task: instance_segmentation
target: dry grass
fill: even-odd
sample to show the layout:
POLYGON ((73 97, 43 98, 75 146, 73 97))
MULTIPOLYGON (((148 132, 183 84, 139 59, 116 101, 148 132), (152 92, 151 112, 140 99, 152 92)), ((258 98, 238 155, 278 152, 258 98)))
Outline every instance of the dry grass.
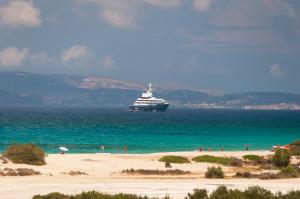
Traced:
POLYGON ((138 170, 130 169, 126 169, 128 170, 124 170, 121 172, 126 174, 133 175, 184 175, 191 174, 191 172, 189 171, 185 171, 177 169, 173 170, 153 170, 137 169, 138 170))
POLYGON ((32 169, 24 168, 10 169, 12 168, 5 168, 2 170, 0 170, 0 176, 25 176, 40 175, 41 173, 32 169))
POLYGON ((63 172, 63 174, 73 176, 85 175, 89 175, 87 173, 79 171, 71 171, 67 172, 63 172))

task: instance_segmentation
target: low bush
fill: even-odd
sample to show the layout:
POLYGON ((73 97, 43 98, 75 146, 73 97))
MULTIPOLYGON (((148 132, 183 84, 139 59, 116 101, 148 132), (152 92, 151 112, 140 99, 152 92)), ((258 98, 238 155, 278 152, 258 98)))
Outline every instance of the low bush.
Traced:
POLYGON ((277 174, 281 177, 279 178, 295 178, 299 176, 299 171, 297 167, 293 165, 289 165, 289 166, 282 168, 281 169, 279 173, 277 174))
POLYGON ((198 156, 192 159, 192 160, 196 162, 200 162, 213 163, 220 164, 228 166, 242 166, 242 160, 236 158, 228 157, 222 157, 206 155, 201 155, 203 156, 198 156))
POLYGON ((278 179, 281 177, 276 173, 266 172, 268 173, 262 173, 258 175, 259 179, 263 180, 278 179))
POLYGON ((138 174, 141 175, 182 175, 191 174, 191 172, 189 171, 185 171, 177 169, 173 170, 153 170, 137 169, 138 170, 130 169, 126 169, 128 170, 123 170, 122 173, 124 173, 132 175, 138 174))
POLYGON ((87 192, 82 192, 81 194, 73 195, 67 195, 59 193, 56 192, 45 195, 37 195, 32 198, 34 199, 149 199, 149 198, 145 196, 145 197, 129 194, 121 194, 113 195, 105 194, 94 191, 91 191, 87 192))
POLYGON ((294 142, 289 145, 289 147, 291 155, 296 156, 300 156, 300 140, 298 140, 294 142))
POLYGON ((235 175, 235 177, 244 178, 252 178, 257 177, 257 174, 253 174, 249 172, 237 172, 235 175))
POLYGON ((207 172, 206 170, 205 177, 208 178, 224 178, 224 173, 221 167, 217 167, 213 166, 214 167, 208 167, 207 172))
POLYGON ((63 172, 63 174, 72 176, 85 175, 89 175, 87 173, 79 171, 72 171, 68 172, 63 172))
MULTIPOLYGON (((236 189, 229 189, 224 186, 220 186, 210 194, 208 194, 207 190, 203 189, 194 189, 193 193, 189 193, 184 199, 300 199, 300 191, 291 191, 285 194, 280 193, 282 192, 274 193, 261 187, 256 186, 250 187, 243 191, 236 189)), ((93 191, 85 192, 75 195, 67 195, 55 192, 45 195, 37 195, 32 198, 35 199, 155 199, 151 198, 144 196, 145 197, 135 195, 127 194, 121 194, 113 195, 105 194, 93 191)), ((170 197, 166 197, 163 199, 167 199, 170 197)))
POLYGON ((235 177, 248 178, 258 178, 264 180, 276 179, 293 178, 299 177, 300 173, 299 169, 294 165, 290 165, 287 167, 283 167, 279 172, 275 173, 270 172, 258 174, 252 174, 249 172, 243 172, 245 173, 237 172, 235 176, 235 177))
POLYGON ((220 186, 214 191, 209 195, 205 189, 195 189, 193 193, 189 193, 187 197, 184 199, 296 199, 300 198, 300 191, 292 191, 285 194, 283 194, 279 192, 274 194, 268 190, 265 189, 257 186, 250 187, 247 189, 243 191, 236 189, 228 189, 228 188, 224 186, 220 186))
POLYGON ((244 155, 243 158, 244 160, 255 161, 259 161, 263 159, 263 157, 262 156, 254 155, 244 155))
POLYGON ((32 169, 24 168, 10 169, 12 168, 5 168, 2 170, 0 170, 0 176, 25 176, 40 175, 41 173, 32 169))
POLYGON ((229 163, 230 166, 239 167, 241 167, 243 163, 243 161, 237 158, 232 158, 229 163))
POLYGON ((187 157, 177 156, 170 155, 168 156, 164 156, 158 160, 162 162, 173 163, 180 163, 178 164, 186 163, 190 163, 189 159, 185 158, 187 157))
POLYGON ((187 197, 184 198, 186 199, 208 199, 208 194, 207 190, 203 189, 195 189, 194 188, 193 193, 188 193, 187 197))
POLYGON ((165 168, 172 168, 171 163, 169 162, 165 162, 165 168))
POLYGON ((45 165, 45 155, 44 151, 40 148, 33 144, 15 144, 10 146, 9 146, 4 153, 3 156, 8 159, 14 163, 19 164, 41 165, 45 165))
POLYGON ((263 164, 259 166, 261 167, 260 168, 264 170, 278 170, 278 167, 274 166, 276 165, 270 164, 263 164))
POLYGON ((286 149, 279 149, 281 148, 277 149, 276 148, 274 156, 272 158, 272 164, 278 167, 285 167, 289 165, 291 156, 288 150, 286 149))

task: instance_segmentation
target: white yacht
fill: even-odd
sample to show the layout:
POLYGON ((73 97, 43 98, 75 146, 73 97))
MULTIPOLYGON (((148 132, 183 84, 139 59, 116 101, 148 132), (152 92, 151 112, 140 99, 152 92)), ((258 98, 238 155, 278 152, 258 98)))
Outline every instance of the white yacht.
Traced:
POLYGON ((160 99, 153 96, 152 91, 152 86, 150 82, 149 87, 149 88, 146 92, 142 93, 142 96, 137 99, 133 104, 133 105, 129 107, 129 111, 154 111, 152 112, 159 111, 166 111, 169 105, 164 99, 160 99))

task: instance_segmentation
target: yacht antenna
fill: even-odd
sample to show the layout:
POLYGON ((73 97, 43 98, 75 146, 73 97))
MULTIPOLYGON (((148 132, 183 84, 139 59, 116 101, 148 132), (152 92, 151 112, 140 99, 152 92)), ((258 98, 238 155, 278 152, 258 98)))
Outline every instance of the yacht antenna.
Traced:
POLYGON ((152 93, 152 85, 153 84, 149 83, 149 92, 152 93))

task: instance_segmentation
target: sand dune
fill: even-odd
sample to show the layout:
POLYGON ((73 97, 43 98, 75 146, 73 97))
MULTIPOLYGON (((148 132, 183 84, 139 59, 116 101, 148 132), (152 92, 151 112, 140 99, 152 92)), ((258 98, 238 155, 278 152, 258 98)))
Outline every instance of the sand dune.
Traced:
MULTIPOLYGON (((271 153, 267 151, 254 151, 252 152, 184 152, 166 153, 144 154, 66 154, 51 154, 46 157, 47 166, 34 166, 18 164, 0 164, 1 169, 6 167, 11 168, 32 168, 43 173, 39 176, 17 177, 0 177, 0 198, 30 198, 36 194, 44 194, 55 191, 72 194, 90 190, 96 190, 101 192, 114 193, 132 193, 151 196, 162 196, 169 195, 176 199, 182 198, 189 192, 196 188, 205 188, 209 190, 213 190, 218 186, 223 184, 233 188, 238 188, 243 189, 253 185, 258 185, 274 191, 281 191, 285 192, 294 189, 299 189, 300 179, 265 180, 253 179, 234 179, 230 177, 242 168, 222 167, 228 177, 218 180, 203 178, 206 167, 212 165, 207 163, 172 164, 172 169, 179 169, 192 172, 188 175, 172 176, 156 176, 130 175, 122 174, 121 171, 125 169, 154 169, 165 170, 164 164, 157 160, 164 155, 181 155, 190 158, 200 155, 206 154, 222 156, 231 156, 240 157, 246 154, 252 154, 267 155, 271 153), (71 171, 79 171, 87 173, 88 175, 69 176, 67 173, 71 171)), ((257 168, 249 168, 242 169, 253 172, 258 172, 257 168)))

